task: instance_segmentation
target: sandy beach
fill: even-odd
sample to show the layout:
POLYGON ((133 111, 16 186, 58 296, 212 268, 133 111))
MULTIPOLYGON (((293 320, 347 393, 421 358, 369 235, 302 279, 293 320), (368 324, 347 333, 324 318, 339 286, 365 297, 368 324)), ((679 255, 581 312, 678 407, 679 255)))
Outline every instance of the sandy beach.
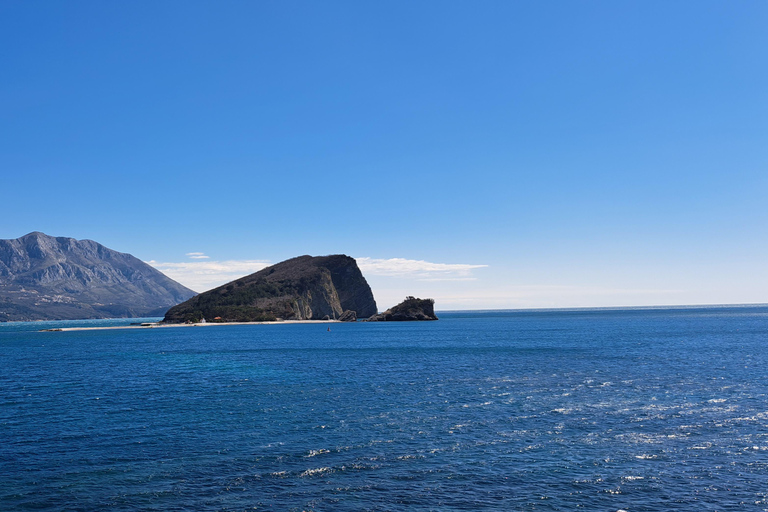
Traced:
POLYGON ((40 330, 40 332, 88 331, 97 330, 147 329, 164 328, 208 327, 213 326, 255 325, 300 324, 312 324, 341 323, 337 320, 281 320, 279 321, 249 322, 215 322, 195 323, 175 324, 153 323, 145 323, 138 325, 108 326, 86 327, 71 327, 47 329, 40 330))

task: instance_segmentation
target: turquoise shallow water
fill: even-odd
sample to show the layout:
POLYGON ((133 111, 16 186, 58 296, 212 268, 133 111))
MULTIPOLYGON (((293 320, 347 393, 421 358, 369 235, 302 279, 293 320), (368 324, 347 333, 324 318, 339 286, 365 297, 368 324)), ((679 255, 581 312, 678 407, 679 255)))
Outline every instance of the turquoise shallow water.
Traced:
POLYGON ((70 323, 0 323, 0 510, 319 510, 620 510, 635 511, 768 510, 768 306, 675 309, 443 313, 439 322, 354 324, 316 324, 67 332, 37 332, 70 323))

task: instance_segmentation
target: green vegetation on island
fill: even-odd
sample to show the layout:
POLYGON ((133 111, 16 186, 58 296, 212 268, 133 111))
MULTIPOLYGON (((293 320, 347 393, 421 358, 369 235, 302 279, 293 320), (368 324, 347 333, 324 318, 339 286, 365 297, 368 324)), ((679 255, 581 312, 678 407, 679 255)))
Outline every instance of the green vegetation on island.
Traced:
POLYGON ((430 298, 428 299, 420 299, 409 295, 404 301, 397 305, 380 314, 374 315, 365 321, 408 321, 439 320, 434 312, 434 300, 430 298))
POLYGON ((353 258, 345 255, 332 255, 319 257, 301 256, 282 262, 199 295, 168 310, 164 318, 165 323, 209 322, 251 322, 258 321, 343 319, 352 320, 358 317, 368 317, 377 313, 377 307, 371 290, 353 258))

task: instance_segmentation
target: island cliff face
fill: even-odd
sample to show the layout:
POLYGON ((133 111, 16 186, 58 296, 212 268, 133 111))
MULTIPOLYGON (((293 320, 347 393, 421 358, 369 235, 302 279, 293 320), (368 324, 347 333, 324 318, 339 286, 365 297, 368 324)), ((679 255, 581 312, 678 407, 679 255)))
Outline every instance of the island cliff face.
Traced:
POLYGON ((172 323, 197 322, 202 320, 227 322, 254 321, 340 319, 351 320, 376 314, 377 307, 371 290, 353 258, 345 255, 333 255, 320 257, 302 256, 282 262, 199 295, 168 310, 163 322, 172 323))
POLYGON ((401 303, 389 309, 383 313, 372 316, 365 321, 408 321, 439 320, 434 312, 434 299, 420 299, 410 296, 401 303))
POLYGON ((64 237, 52 237, 39 232, 34 232, 17 239, 0 240, 0 321, 64 320, 73 319, 158 316, 171 306, 191 297, 196 293, 181 285, 132 255, 118 252, 90 240, 80 240, 64 237))

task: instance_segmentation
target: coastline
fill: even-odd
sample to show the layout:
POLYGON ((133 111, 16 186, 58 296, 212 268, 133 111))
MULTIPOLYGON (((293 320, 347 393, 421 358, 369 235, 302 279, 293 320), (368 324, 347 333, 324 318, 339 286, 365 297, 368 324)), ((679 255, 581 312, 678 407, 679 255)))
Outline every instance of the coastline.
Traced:
POLYGON ((337 323, 343 323, 338 320, 281 320, 277 321, 251 322, 212 322, 184 324, 175 324, 149 323, 138 325, 105 326, 83 327, 68 327, 44 329, 39 330, 38 332, 58 332, 81 331, 106 330, 137 329, 171 328, 178 327, 199 327, 220 326, 243 325, 268 325, 291 324, 314 324, 337 323))

